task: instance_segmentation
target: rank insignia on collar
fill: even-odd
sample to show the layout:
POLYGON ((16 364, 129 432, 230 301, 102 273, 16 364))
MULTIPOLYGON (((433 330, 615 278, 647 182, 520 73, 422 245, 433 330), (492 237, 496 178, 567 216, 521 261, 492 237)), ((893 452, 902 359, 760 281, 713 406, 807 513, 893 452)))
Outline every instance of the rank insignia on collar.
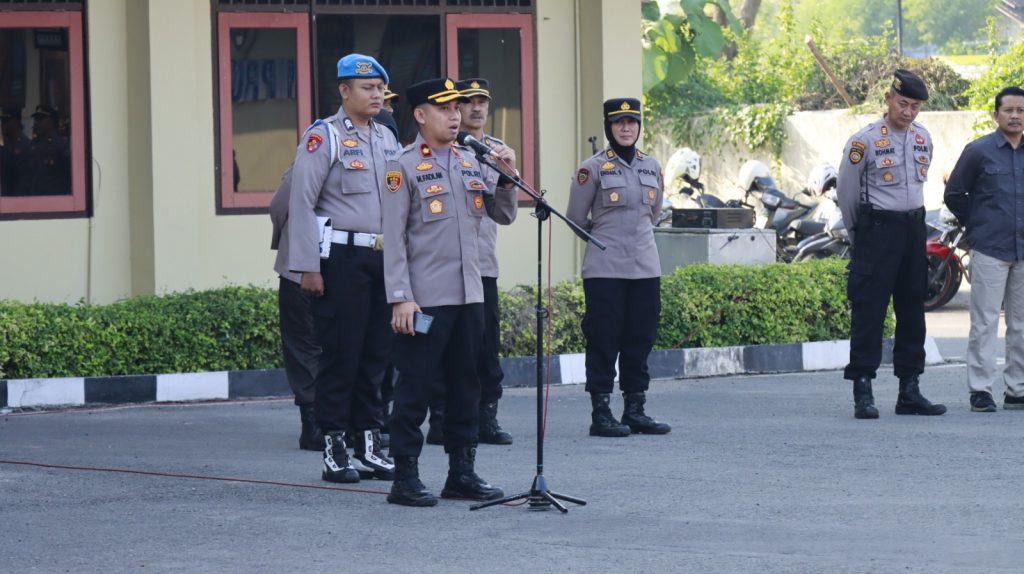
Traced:
POLYGON ((433 169, 433 164, 432 164, 428 162, 422 162, 417 165, 415 169, 418 171, 428 171, 432 169, 433 169))
POLYGON ((427 194, 434 194, 441 193, 444 189, 440 184, 435 184, 430 186, 425 190, 427 194))
POLYGON ((387 188, 393 193, 397 191, 400 187, 402 182, 402 176, 400 171, 388 171, 385 176, 385 180, 387 188))
POLYGON ((646 156, 645 155, 642 151, 638 150, 636 150, 636 156, 638 159, 642 159, 646 156))
POLYGON ((484 205, 483 197, 480 195, 475 195, 473 199, 475 209, 482 209, 484 205))
POLYGON ((321 136, 314 133, 309 136, 306 143, 306 148, 309 153, 315 152, 321 145, 323 140, 321 136))
POLYGON ((346 139, 342 141, 342 145, 348 148, 354 148, 358 146, 358 141, 354 139, 346 139))
POLYGON ((350 169, 355 169, 360 170, 365 168, 365 164, 360 160, 353 160, 349 165, 350 169))
POLYGON ((461 160, 460 165, 465 168, 471 168, 472 166, 472 164, 466 160, 461 160))
POLYGON ((922 135, 918 133, 919 134, 915 134, 915 142, 919 145, 924 145, 925 143, 925 139, 922 135))
POLYGON ((613 150, 609 149, 606 154, 609 159, 614 158, 615 156, 615 154, 613 150))
POLYGON ((439 199, 435 199, 428 204, 428 208, 431 214, 437 215, 443 213, 443 202, 439 199))
POLYGON ((589 180, 590 174, 589 170, 585 168, 582 168, 577 171, 576 177, 577 183, 581 185, 586 183, 589 180))
POLYGON ((609 200, 614 203, 618 202, 620 197, 618 193, 619 192, 611 192, 609 195, 609 200))
POLYGON ((888 130, 887 126, 883 126, 885 125, 881 126, 880 131, 881 135, 888 135, 888 130))
POLYGON ((420 146, 420 151, 422 156, 425 157, 429 157, 433 156, 431 151, 430 146, 425 143, 420 146))
POLYGON ((346 117, 343 121, 344 127, 349 131, 351 131, 355 129, 355 127, 353 123, 350 118, 346 117))
POLYGON ((602 170, 610 170, 615 168, 615 164, 611 162, 605 162, 601 167, 602 170))
POLYGON ((883 138, 875 141, 875 147, 878 148, 883 148, 887 147, 891 144, 891 140, 887 138, 883 138))

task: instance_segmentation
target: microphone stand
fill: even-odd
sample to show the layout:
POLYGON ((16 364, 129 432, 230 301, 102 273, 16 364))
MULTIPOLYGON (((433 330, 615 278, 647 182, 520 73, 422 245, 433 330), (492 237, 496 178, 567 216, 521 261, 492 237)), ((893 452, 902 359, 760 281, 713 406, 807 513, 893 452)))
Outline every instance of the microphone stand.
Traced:
MULTIPOLYGON (((546 365, 544 361, 544 323, 548 316, 547 307, 543 305, 542 288, 542 270, 543 258, 542 239, 543 223, 552 213, 564 221, 573 231, 604 251, 606 246, 545 201, 542 194, 533 189, 518 176, 508 177, 514 185, 528 194, 535 200, 533 216, 537 219, 537 258, 536 337, 536 421, 537 425, 536 466, 536 474, 529 490, 518 494, 470 506, 471 511, 519 500, 526 500, 529 510, 548 510, 552 505, 564 514, 569 510, 559 501, 565 501, 584 506, 586 501, 549 490, 543 471, 544 436, 543 393, 543 383, 545 379, 546 365)), ((478 161, 501 173, 505 173, 482 154, 477 151, 478 161)))

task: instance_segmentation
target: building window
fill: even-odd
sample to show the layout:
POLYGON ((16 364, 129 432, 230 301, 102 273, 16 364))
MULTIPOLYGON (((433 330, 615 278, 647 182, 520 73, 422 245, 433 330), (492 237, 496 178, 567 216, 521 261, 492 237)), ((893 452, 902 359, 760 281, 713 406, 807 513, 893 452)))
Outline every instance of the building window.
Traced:
POLYGON ((267 207, 283 173, 291 162, 300 134, 311 123, 310 64, 308 16, 298 13, 258 13, 220 12, 218 20, 219 209, 223 211, 262 209, 267 207))
POLYGON ((82 15, 80 11, 53 12, 35 11, 4 12, 0 22, 0 107, 2 118, 0 137, 0 218, 47 217, 64 217, 86 214, 88 197, 85 92, 82 15))

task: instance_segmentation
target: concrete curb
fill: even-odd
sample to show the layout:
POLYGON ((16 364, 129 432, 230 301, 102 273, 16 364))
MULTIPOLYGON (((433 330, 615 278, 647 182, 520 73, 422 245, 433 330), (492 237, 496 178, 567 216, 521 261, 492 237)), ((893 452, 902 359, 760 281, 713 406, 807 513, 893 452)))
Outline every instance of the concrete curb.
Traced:
MULTIPOLYGON (((229 399, 292 396, 283 369, 123 376, 0 380, 0 408, 11 408, 229 399)), ((696 378, 716 376, 842 369, 848 361, 849 341, 843 340, 807 343, 663 350, 654 350, 648 360, 651 378, 662 379, 696 378)), ((579 384, 585 382, 584 354, 564 354, 551 357, 551 384, 579 384)), ((536 379, 536 360, 532 357, 501 359, 505 376, 504 387, 533 387, 536 379)), ((927 365, 943 363, 934 339, 928 337, 925 345, 927 365)), ((891 364, 893 342, 890 338, 883 343, 883 364, 891 364)))

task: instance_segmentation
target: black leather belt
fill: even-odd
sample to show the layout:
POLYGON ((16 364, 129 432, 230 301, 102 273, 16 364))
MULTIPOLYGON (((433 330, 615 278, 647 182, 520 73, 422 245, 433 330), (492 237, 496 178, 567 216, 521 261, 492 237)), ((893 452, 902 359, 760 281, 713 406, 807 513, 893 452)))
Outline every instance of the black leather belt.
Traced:
POLYGON ((908 211, 897 211, 881 210, 874 207, 871 211, 871 216, 873 221, 880 222, 901 222, 906 221, 919 222, 923 222, 925 217, 925 209, 923 207, 908 211))

